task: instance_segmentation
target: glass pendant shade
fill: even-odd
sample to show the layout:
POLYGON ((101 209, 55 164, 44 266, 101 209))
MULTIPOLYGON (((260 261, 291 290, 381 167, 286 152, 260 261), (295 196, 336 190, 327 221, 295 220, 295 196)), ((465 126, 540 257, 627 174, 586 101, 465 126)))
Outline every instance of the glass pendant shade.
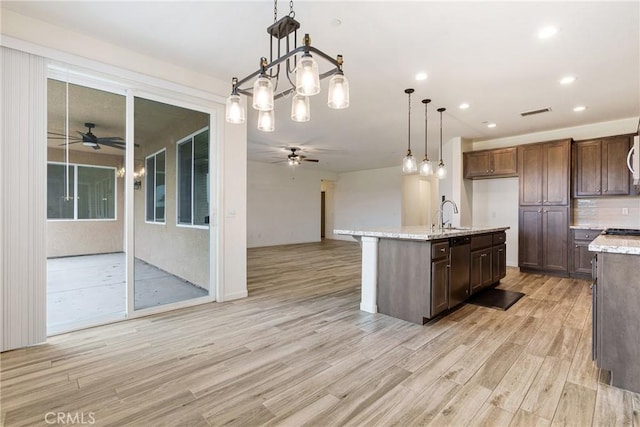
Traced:
POLYGON ((439 164, 438 166, 436 174, 439 179, 443 179, 446 178, 447 172, 446 168, 442 160, 439 164))
POLYGON ((297 94, 292 97, 291 116, 292 120, 298 122, 306 122, 310 120, 310 106, 309 97, 297 94))
POLYGON ((274 106, 274 93, 273 86, 270 79, 263 75, 254 82, 253 91, 253 108, 260 111, 264 111, 273 110, 274 106))
POLYGON ((349 85, 348 80, 341 72, 334 75, 330 80, 328 94, 328 107, 334 109, 343 109, 349 107, 349 85))
POLYGON ((226 122, 236 124, 240 124, 245 122, 245 112, 241 102, 241 99, 239 95, 232 95, 227 98, 226 103, 226 122))
POLYGON ((306 96, 312 96, 318 94, 320 91, 320 83, 318 67, 316 62, 311 55, 306 54, 302 56, 296 70, 296 90, 298 94, 306 96))
POLYGON ((412 174, 417 172, 417 165, 415 157, 412 155, 410 151, 409 151, 407 155, 404 157, 403 162, 403 166, 402 170, 404 174, 412 174))
POLYGON ((274 110, 269 110, 267 111, 259 111, 258 118, 258 127, 257 125, 258 130, 266 132, 274 132, 274 110))
POLYGON ((427 158, 426 158, 421 162, 420 169, 420 176, 427 177, 432 175, 433 173, 433 167, 431 161, 427 158))

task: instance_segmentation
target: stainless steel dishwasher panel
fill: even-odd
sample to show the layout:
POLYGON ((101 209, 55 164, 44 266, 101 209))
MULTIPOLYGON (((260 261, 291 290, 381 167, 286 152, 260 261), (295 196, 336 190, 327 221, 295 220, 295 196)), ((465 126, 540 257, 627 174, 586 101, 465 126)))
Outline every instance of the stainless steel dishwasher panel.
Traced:
POLYGON ((469 296, 470 284, 470 237, 464 236, 462 237, 452 237, 450 240, 450 277, 449 300, 449 309, 466 300, 469 296))

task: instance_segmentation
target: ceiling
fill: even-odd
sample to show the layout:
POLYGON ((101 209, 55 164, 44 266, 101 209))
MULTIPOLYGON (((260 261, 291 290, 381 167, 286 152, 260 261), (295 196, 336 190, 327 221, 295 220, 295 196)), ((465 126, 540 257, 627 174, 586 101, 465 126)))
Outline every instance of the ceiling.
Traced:
MULTIPOLYGON (((447 107, 443 120, 443 141, 456 136, 484 140, 640 116, 640 2, 563 2, 426 2, 298 1, 293 5, 303 33, 310 33, 313 45, 331 56, 344 55, 344 70, 351 83, 351 106, 345 110, 330 110, 326 105, 328 81, 323 81, 321 94, 312 98, 310 123, 294 123, 289 119, 290 103, 285 98, 276 102, 276 132, 266 134, 256 130, 256 111, 248 110, 248 158, 260 161, 275 161, 286 146, 302 147, 304 154, 320 159, 318 164, 305 163, 303 167, 339 172, 400 165, 407 145, 407 86, 417 89, 412 98, 412 147, 419 160, 424 152, 424 107, 420 100, 429 97, 429 155, 437 160, 439 131, 437 107, 447 107), (548 39, 538 39, 537 31, 548 24, 558 27, 558 34, 548 39), (545 107, 551 108, 551 112, 522 118, 519 113, 545 107), (577 80, 571 85, 560 85, 560 78, 573 74, 577 80), (415 74, 422 71, 429 75, 425 81, 415 81, 415 74), (588 108, 579 114, 572 110, 579 104, 588 108), (458 108, 463 101, 471 105, 466 111, 458 108), (485 122, 497 123, 495 128, 488 129, 485 122)), ((268 56, 269 40, 266 29, 273 21, 273 2, 247 2, 95 2, 3 2, 1 7, 228 81, 234 76, 241 78, 257 69, 260 56, 268 56)), ((289 3, 280 1, 278 18, 289 12, 289 3)))

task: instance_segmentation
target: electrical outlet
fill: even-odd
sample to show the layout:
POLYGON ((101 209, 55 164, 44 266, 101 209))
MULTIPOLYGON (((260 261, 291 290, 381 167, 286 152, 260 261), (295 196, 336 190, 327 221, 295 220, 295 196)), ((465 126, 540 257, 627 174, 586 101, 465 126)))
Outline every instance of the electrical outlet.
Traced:
POLYGON ((622 215, 629 215, 629 212, 628 208, 624 207, 623 209, 622 207, 622 215))

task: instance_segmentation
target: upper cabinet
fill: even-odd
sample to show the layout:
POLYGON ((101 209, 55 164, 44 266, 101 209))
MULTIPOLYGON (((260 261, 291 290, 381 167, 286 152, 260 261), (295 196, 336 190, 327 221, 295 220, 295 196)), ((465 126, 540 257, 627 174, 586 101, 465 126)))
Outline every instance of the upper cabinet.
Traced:
POLYGON ((518 148, 518 163, 520 191, 520 206, 551 205, 565 205, 569 204, 570 162, 570 149, 571 139, 524 145, 518 148))
POLYGON ((573 182, 572 193, 573 197, 584 197, 626 195, 630 195, 630 173, 626 165, 626 158, 632 143, 632 136, 622 135, 583 141, 578 141, 573 144, 572 168, 573 182))
POLYGON ((510 177, 517 176, 517 147, 511 147, 509 148, 486 150, 482 150, 463 153, 464 174, 464 178, 469 179, 481 179, 510 177))

